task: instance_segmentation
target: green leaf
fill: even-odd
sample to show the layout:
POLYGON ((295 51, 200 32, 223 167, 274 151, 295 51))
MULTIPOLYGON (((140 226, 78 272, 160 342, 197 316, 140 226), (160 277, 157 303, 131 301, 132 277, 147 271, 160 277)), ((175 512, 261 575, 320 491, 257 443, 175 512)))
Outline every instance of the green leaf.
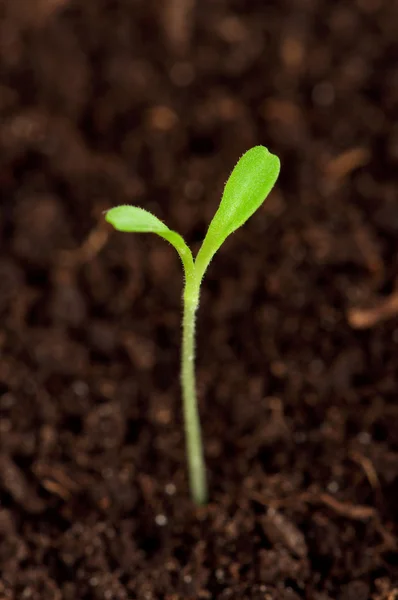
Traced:
POLYGON ((117 230, 123 232, 148 233, 155 233, 172 244, 179 254, 187 274, 193 270, 193 260, 191 251, 181 236, 176 232, 168 228, 164 223, 151 213, 139 207, 128 205, 122 205, 106 211, 105 216, 106 221, 112 225, 117 230))
POLYGON ((232 172, 226 184, 220 205, 209 227, 204 241, 196 259, 196 267, 201 278, 215 253, 220 247, 228 236, 244 224, 254 212, 258 209, 270 192, 278 177, 280 169, 280 162, 277 156, 273 155, 264 146, 255 146, 243 155, 232 172))

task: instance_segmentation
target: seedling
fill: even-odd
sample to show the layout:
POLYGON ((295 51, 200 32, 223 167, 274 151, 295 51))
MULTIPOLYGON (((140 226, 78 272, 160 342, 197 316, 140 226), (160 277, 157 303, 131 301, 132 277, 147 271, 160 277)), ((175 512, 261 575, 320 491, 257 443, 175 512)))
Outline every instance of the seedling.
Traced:
POLYGON ((235 167, 226 184, 220 205, 209 227, 201 247, 195 259, 186 243, 178 233, 170 229, 154 215, 142 208, 126 205, 115 207, 106 212, 105 218, 116 230, 124 232, 155 233, 172 244, 178 253, 182 262, 185 276, 185 283, 183 295, 183 320, 181 378, 184 420, 190 485, 193 500, 198 504, 204 504, 207 500, 207 486, 196 392, 194 360, 195 356, 195 315, 199 302, 200 288, 203 277, 214 255, 229 235, 242 226, 260 206, 273 187, 279 174, 280 166, 279 159, 262 146, 256 146, 245 153, 235 167))

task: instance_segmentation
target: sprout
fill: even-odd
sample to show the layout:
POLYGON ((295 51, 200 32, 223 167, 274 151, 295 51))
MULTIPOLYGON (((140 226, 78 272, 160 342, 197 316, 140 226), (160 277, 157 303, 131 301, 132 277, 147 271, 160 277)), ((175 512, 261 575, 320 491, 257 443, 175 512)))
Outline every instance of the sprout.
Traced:
POLYGON ((235 167, 226 184, 220 205, 208 229, 207 234, 195 259, 182 237, 149 212, 141 208, 127 205, 115 207, 106 212, 105 218, 116 230, 124 232, 155 233, 172 244, 180 256, 185 274, 185 284, 183 296, 183 325, 181 375, 182 395, 190 486, 193 499, 199 505, 207 502, 207 487, 196 391, 194 362, 195 356, 195 315, 199 302, 200 288, 203 277, 214 255, 229 235, 242 226, 261 205, 273 187, 279 174, 280 166, 279 159, 262 146, 256 146, 245 153, 235 167))

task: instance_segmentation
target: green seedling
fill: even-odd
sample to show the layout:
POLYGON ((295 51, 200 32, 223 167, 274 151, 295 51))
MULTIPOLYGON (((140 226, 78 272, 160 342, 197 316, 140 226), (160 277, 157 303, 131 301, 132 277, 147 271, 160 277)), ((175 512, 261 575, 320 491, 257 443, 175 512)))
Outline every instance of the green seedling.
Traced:
POLYGON ((201 247, 195 259, 183 238, 176 232, 171 230, 155 216, 142 208, 126 205, 115 207, 106 212, 106 220, 119 232, 154 233, 168 241, 177 251, 182 262, 185 276, 185 283, 183 295, 183 320, 181 378, 185 430, 190 486, 193 499, 199 505, 207 502, 207 486, 196 392, 194 360, 195 356, 195 316, 199 302, 200 288, 203 277, 214 255, 229 235, 242 226, 261 205, 273 187, 279 174, 280 164, 278 157, 272 154, 264 146, 256 146, 245 153, 235 167, 226 184, 220 205, 209 227, 201 247))

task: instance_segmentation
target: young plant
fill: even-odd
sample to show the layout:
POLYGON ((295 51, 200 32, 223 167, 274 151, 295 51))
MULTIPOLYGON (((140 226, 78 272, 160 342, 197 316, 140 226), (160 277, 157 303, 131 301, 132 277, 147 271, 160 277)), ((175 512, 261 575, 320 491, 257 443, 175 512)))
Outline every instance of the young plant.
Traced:
POLYGON ((197 504, 204 504, 207 500, 207 486, 196 392, 194 361, 195 355, 195 315, 199 302, 200 288, 203 277, 214 255, 229 235, 242 226, 260 206, 273 187, 279 174, 280 166, 279 159, 262 146, 256 146, 245 153, 235 167, 226 184, 220 205, 209 227, 205 238, 195 260, 186 243, 178 233, 170 229, 156 217, 142 208, 126 205, 115 207, 106 212, 105 218, 116 230, 124 232, 155 233, 172 244, 178 253, 182 262, 185 276, 185 285, 183 295, 183 321, 181 379, 185 430, 190 486, 193 499, 197 504))

